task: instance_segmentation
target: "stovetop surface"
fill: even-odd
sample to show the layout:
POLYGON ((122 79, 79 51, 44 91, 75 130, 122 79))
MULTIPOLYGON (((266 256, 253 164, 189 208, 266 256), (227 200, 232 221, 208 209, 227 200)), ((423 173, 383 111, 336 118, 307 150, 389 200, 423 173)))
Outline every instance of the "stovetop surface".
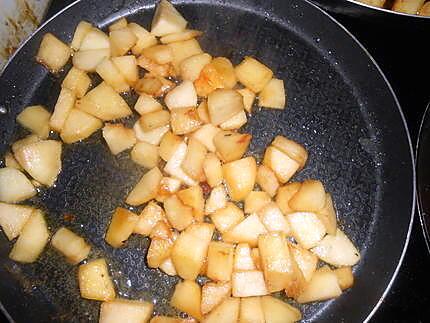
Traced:
MULTIPOLYGON (((427 35, 413 33, 409 30, 400 26, 387 26, 380 22, 370 23, 361 20, 340 15, 332 15, 339 21, 362 43, 374 58, 384 72, 392 86, 400 102, 408 124, 414 149, 418 134, 420 122, 426 106, 430 100, 430 56, 427 48, 430 31, 427 35)), ((416 211, 409 245, 402 265, 394 282, 387 296, 370 322, 430 322, 430 292, 428 292, 430 268, 430 255, 427 249, 418 215, 416 211)), ((73 1, 67 0, 53 0, 46 17, 51 16, 73 1)))

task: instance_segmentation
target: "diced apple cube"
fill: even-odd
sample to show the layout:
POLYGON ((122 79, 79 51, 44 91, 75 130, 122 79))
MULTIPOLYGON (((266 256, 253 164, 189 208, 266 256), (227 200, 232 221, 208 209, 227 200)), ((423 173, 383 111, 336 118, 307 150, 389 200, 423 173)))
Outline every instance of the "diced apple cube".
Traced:
POLYGON ((213 141, 214 138, 221 130, 218 128, 209 123, 209 124, 204 125, 193 133, 191 136, 196 139, 200 141, 209 151, 213 152, 217 151, 213 141))
POLYGON ((234 271, 238 271, 255 270, 256 268, 254 261, 251 255, 251 250, 250 246, 246 243, 239 243, 236 247, 235 252, 233 268, 234 271))
POLYGON ((230 131, 219 131, 213 138, 213 143, 216 149, 217 153, 224 162, 229 162, 240 159, 244 155, 247 150, 252 138, 251 134, 242 134, 230 131))
POLYGON ((342 266, 352 266, 356 264, 360 259, 360 253, 348 237, 338 228, 335 236, 331 235, 328 235, 323 239, 317 243, 315 247, 310 250, 317 255, 320 259, 331 265, 339 267, 342 266))
POLYGON ((159 64, 157 63, 153 60, 143 55, 142 55, 137 59, 137 64, 148 72, 148 74, 153 75, 151 76, 165 77, 176 76, 176 73, 171 63, 159 64))
POLYGON ((246 297, 268 295, 269 293, 265 284, 264 276, 262 271, 253 270, 251 271, 237 271, 232 274, 232 293, 233 297, 246 297))
POLYGON ((164 211, 156 202, 150 201, 145 207, 139 215, 139 219, 135 225, 133 232, 146 236, 150 236, 149 235, 156 224, 160 221, 166 221, 164 211))
MULTIPOLYGON (((169 240, 165 239, 156 238, 152 237, 150 245, 148 249, 147 258, 148 267, 153 268, 158 268, 166 259, 170 257, 171 252, 173 243, 169 240)), ((164 222, 159 222, 162 223, 164 222)))
POLYGON ((175 108, 171 113, 171 126, 173 133, 178 135, 182 135, 190 133, 194 131, 199 128, 202 122, 199 117, 195 108, 175 108))
POLYGON ((317 270, 313 275, 310 281, 306 286, 304 290, 301 295, 297 298, 297 303, 306 303, 318 301, 322 301, 337 297, 341 295, 342 291, 339 285, 336 273, 326 266, 317 270))
POLYGON ((127 92, 130 88, 126 80, 114 63, 108 58, 106 58, 98 64, 96 68, 96 71, 101 78, 117 92, 127 92))
POLYGON ((218 125, 228 120, 237 114, 241 112, 244 108, 243 101, 243 97, 237 91, 228 89, 217 89, 209 94, 207 103, 211 122, 214 125, 218 125))
POLYGON ((180 41, 183 41, 198 37, 198 36, 202 35, 202 32, 197 30, 185 30, 183 31, 169 34, 164 36, 160 38, 160 42, 164 44, 167 44, 180 41))
POLYGON ((181 181, 175 178, 171 177, 163 177, 160 183, 159 189, 157 194, 156 199, 159 202, 163 202, 169 197, 177 192, 178 192, 181 187, 182 183, 181 181))
POLYGON ((271 145, 275 147, 283 152, 300 164, 300 169, 304 168, 305 165, 308 158, 308 153, 305 147, 294 141, 282 136, 276 136, 271 145))
POLYGON ((64 255, 71 264, 77 264, 87 258, 89 253, 91 249, 90 245, 86 243, 84 239, 65 227, 62 227, 54 234, 51 240, 52 246, 64 255))
POLYGON ((181 231, 185 229, 192 223, 194 218, 193 215, 193 210, 191 207, 184 205, 181 201, 176 195, 173 195, 164 200, 164 207, 166 214, 167 219, 174 228, 181 231))
MULTIPOLYGON (((91 80, 87 74, 83 71, 75 67, 72 67, 67 74, 62 83, 62 88, 68 89, 74 93, 77 98, 83 97, 87 92, 91 84, 91 80)), ((61 97, 61 91, 60 94, 61 97)))
POLYGON ((282 290, 291 283, 294 278, 294 268, 292 263, 294 260, 291 255, 287 244, 285 240, 285 235, 278 232, 271 232, 259 236, 258 245, 267 288, 269 292, 274 292, 282 290))
POLYGON ((224 88, 229 89, 233 89, 237 83, 237 79, 235 74, 235 70, 231 62, 228 58, 222 57, 215 57, 211 62, 212 65, 216 70, 222 81, 223 85, 224 88))
POLYGON ((200 182, 205 179, 203 168, 203 164, 207 153, 206 147, 196 139, 192 138, 189 138, 188 143, 187 152, 185 157, 180 167, 191 177, 196 180, 200 182))
POLYGON ((209 63, 202 68, 198 77, 194 82, 194 83, 198 96, 202 97, 206 97, 211 94, 214 90, 224 88, 224 83, 222 77, 219 73, 214 65, 209 63))
POLYGON ((326 202, 326 195, 324 187, 322 183, 318 180, 305 180, 300 187, 296 194, 290 199, 288 203, 291 208, 297 211, 310 212, 317 212, 321 210, 325 206, 326 202))
POLYGON ((179 108, 184 108, 193 107, 197 106, 197 95, 193 83, 190 81, 185 80, 179 85, 169 92, 166 96, 164 101, 167 107, 171 110, 179 108))
POLYGON ((268 82, 272 79, 273 73, 268 67, 261 63, 257 60, 251 57, 246 57, 235 69, 236 75, 240 83, 251 90, 255 93, 260 92, 266 86, 268 82))
POLYGON ((220 124, 220 128, 224 130, 235 130, 240 128, 244 125, 246 124, 247 120, 246 114, 244 110, 242 110, 242 111, 232 117, 226 121, 220 124))
POLYGON ((300 166, 296 161, 288 156, 278 149, 273 146, 270 146, 266 149, 264 157, 263 164, 273 170, 276 175, 278 179, 281 183, 285 183, 289 181, 293 175, 297 172, 300 166))
POLYGON ((127 197, 126 202, 131 205, 137 206, 149 201, 156 197, 162 176, 160 170, 156 167, 146 173, 139 181, 134 188, 127 197))
POLYGON ((156 45, 158 41, 157 41, 156 37, 144 28, 141 26, 135 23, 128 23, 128 28, 134 33, 137 38, 136 44, 132 47, 132 54, 137 55, 141 54, 142 50, 145 48, 150 47, 156 45))
POLYGON ((19 124, 33 133, 39 136, 40 138, 45 139, 49 136, 50 129, 49 120, 51 115, 43 106, 38 105, 34 106, 30 106, 25 108, 22 112, 17 115, 16 119, 19 124))
POLYGON ((125 55, 127 56, 122 56, 114 57, 111 59, 113 63, 120 72, 125 79, 129 85, 134 85, 137 81, 139 76, 138 73, 139 73, 135 56, 131 55, 125 55))
POLYGON ((218 208, 215 212, 211 214, 211 219, 218 231, 222 233, 226 232, 235 226, 244 219, 244 215, 242 210, 233 203, 227 202, 224 208, 218 208))
POLYGON ((262 191, 251 191, 247 196, 245 199, 244 204, 244 212, 248 214, 257 212, 263 207, 268 204, 272 201, 270 197, 266 192, 262 191))
POLYGON ((149 131, 144 131, 140 125, 140 121, 137 121, 133 127, 134 132, 136 137, 138 141, 146 142, 153 145, 159 145, 164 134, 169 131, 170 127, 170 125, 166 125, 162 127, 149 131))
POLYGON ((291 323, 299 321, 303 318, 299 310, 291 305, 271 296, 265 296, 261 298, 261 302, 263 310, 266 323, 270 323, 291 322, 291 323))
POLYGON ((82 41, 85 37, 93 28, 92 24, 89 23, 85 21, 80 21, 75 30, 73 38, 71 44, 71 48, 75 50, 75 51, 79 50, 81 45, 82 41))
POLYGON ((110 32, 111 31, 121 29, 127 27, 128 23, 127 19, 123 17, 111 24, 110 24, 108 28, 110 32))
POLYGON ((29 144, 37 142, 41 140, 37 135, 32 134, 27 136, 22 139, 15 141, 12 145, 12 151, 14 154, 20 150, 20 149, 29 144))
POLYGON ((162 264, 160 264, 159 269, 163 271, 165 273, 170 276, 177 276, 177 273, 172 261, 170 257, 165 260, 164 260, 162 264))
POLYGON ((97 28, 93 28, 88 32, 87 32, 85 36, 84 36, 80 45, 79 51, 95 50, 102 49, 110 49, 110 45, 108 36, 104 33, 104 32, 97 28))
POLYGON ((122 208, 117 208, 113 215, 105 237, 106 242, 112 246, 112 247, 117 248, 124 246, 125 243, 134 230, 134 228, 139 219, 137 215, 130 211, 126 209, 122 208))
POLYGON ((164 218, 162 221, 158 221, 153 228, 149 236, 152 239, 157 239, 172 240, 175 236, 172 230, 172 227, 167 222, 164 218))
POLYGON ((128 26, 120 29, 114 30, 109 32, 109 39, 111 48, 111 52, 112 56, 122 56, 126 54, 132 47, 134 47, 138 39, 132 30, 128 26))
POLYGON ((262 223, 263 223, 266 228, 268 232, 282 232, 287 235, 290 233, 290 228, 288 222, 278 207, 274 202, 270 202, 259 210, 258 214, 262 223))
POLYGON ((206 259, 208 247, 214 231, 214 227, 212 224, 204 223, 196 223, 191 225, 184 231, 180 235, 175 242, 172 252, 171 257, 179 276, 185 279, 194 280, 200 272, 206 259))
POLYGON ((5 155, 4 158, 4 162, 5 166, 10 168, 14 168, 21 171, 23 170, 22 168, 17 161, 14 156, 9 150, 5 155))
POLYGON ((252 107, 255 99, 255 93, 250 90, 246 88, 242 88, 244 89, 238 89, 237 92, 239 92, 242 96, 243 97, 244 109, 249 113, 253 112, 252 111, 252 107))
POLYGON ((73 56, 73 66, 78 69, 83 71, 90 72, 94 72, 98 64, 105 59, 110 57, 110 48, 103 48, 101 49, 95 49, 75 52, 73 56))
POLYGON ((180 65, 180 74, 183 80, 188 80, 194 82, 199 76, 201 71, 205 65, 209 64, 212 59, 212 56, 206 53, 194 55, 183 60, 180 65))
POLYGON ((286 216, 291 228, 291 233, 294 238, 303 248, 308 249, 316 246, 323 238, 326 233, 325 228, 323 224, 318 218, 316 214, 307 212, 298 212, 294 213, 291 213, 286 216))
POLYGON ((266 85, 259 94, 259 98, 258 105, 262 107, 268 108, 279 109, 284 109, 286 102, 286 95, 283 80, 272 78, 266 85))
POLYGON ((49 233, 46 222, 44 218, 44 214, 40 210, 36 209, 32 213, 24 225, 20 234, 9 255, 10 258, 15 261, 25 263, 30 263, 35 262, 42 252, 48 241, 49 237, 49 233))
POLYGON ((101 305, 100 310, 99 323, 114 323, 121 322, 134 323, 144 323, 149 322, 151 316, 153 311, 153 304, 148 302, 134 300, 122 299, 119 298, 112 301, 104 302, 101 305))
POLYGON ((320 210, 319 210, 317 214, 319 218, 326 228, 327 233, 331 235, 335 235, 336 234, 337 224, 337 220, 336 211, 334 207, 332 198, 330 193, 326 193, 326 199, 324 207, 320 210))
POLYGON ((41 64, 48 68, 51 72, 55 73, 61 70, 65 65, 69 59, 72 53, 71 48, 56 37, 50 33, 46 33, 43 37, 38 52, 36 56, 36 60, 41 64))
POLYGON ((65 122, 61 131, 60 137, 65 143, 69 144, 85 139, 90 136, 99 129, 102 128, 103 124, 99 119, 83 111, 76 109, 72 109, 69 114, 65 122))
POLYGON ((223 172, 221 164, 221 162, 218 157, 214 154, 212 153, 208 153, 210 154, 207 154, 203 164, 203 168, 207 183, 212 187, 215 187, 221 184, 223 179, 223 172))
POLYGON ((227 243, 219 241, 212 241, 209 245, 208 251, 207 262, 207 267, 206 276, 211 279, 215 281, 230 281, 233 269, 234 253, 234 245, 230 243, 227 243))
POLYGON ((151 60, 157 64, 165 64, 170 63, 173 59, 173 55, 172 51, 170 47, 166 45, 157 45, 143 49, 142 54, 142 55, 151 60))
POLYGON ((110 86, 103 82, 85 95, 82 99, 77 101, 76 105, 79 109, 100 119, 107 121, 122 118, 131 115, 132 113, 128 105, 122 97, 110 86))
POLYGON ((159 150, 157 146, 144 142, 138 142, 133 148, 130 155, 132 160, 136 163, 146 168, 153 168, 157 166, 159 161, 159 150))
POLYGON ((259 218, 256 214, 252 214, 247 217, 241 222, 231 229, 223 234, 223 240, 227 242, 240 243, 240 242, 247 243, 251 246, 257 246, 258 240, 259 235, 267 233, 267 230, 261 222, 259 218))
POLYGON ((240 299, 232 297, 227 298, 217 307, 210 313, 208 314, 202 322, 205 323, 217 323, 221 322, 226 323, 234 323, 238 322, 240 307, 240 299))
POLYGON ((62 146, 61 141, 49 140, 43 140, 27 145, 15 152, 15 157, 20 164, 33 178, 42 184, 49 186, 52 186, 56 180, 61 170, 62 165, 61 158, 62 146))
POLYGON ((289 183, 279 188, 276 197, 276 202, 279 208, 280 208, 284 215, 286 215, 295 211, 289 206, 289 202, 292 197, 297 193, 301 186, 301 182, 292 182, 294 183, 289 183))
POLYGON ((195 282, 190 280, 184 280, 186 281, 179 282, 176 286, 170 302, 172 306, 200 320, 202 319, 201 308, 200 310, 201 298, 201 289, 199 285, 195 282))
POLYGON ((354 278, 351 267, 342 267, 334 270, 335 275, 336 274, 340 288, 343 290, 347 289, 352 287, 354 283, 354 278))
POLYGON ((156 36, 162 36, 183 31, 186 28, 187 22, 184 18, 174 7, 169 1, 165 0, 161 0, 157 6, 152 22, 151 27, 151 33, 156 36))
POLYGON ((22 201, 32 197, 37 193, 33 185, 30 181, 21 171, 14 168, 7 167, 3 168, 0 168, 0 201, 8 203, 14 203, 22 201))
POLYGON ((257 184, 261 187, 263 191, 267 192, 271 197, 274 197, 279 187, 279 184, 275 174, 270 168, 264 165, 262 165, 258 167, 258 168, 256 180, 257 184))
POLYGON ((53 114, 50 117, 48 129, 48 135, 49 133, 49 127, 58 132, 61 132, 66 120, 69 115, 70 111, 74 108, 76 97, 75 93, 67 88, 62 88, 56 103, 53 114))
POLYGON ((186 155, 187 150, 187 146, 185 142, 181 142, 178 146, 176 150, 171 157, 167 162, 164 171, 170 175, 180 180, 185 184, 189 186, 193 186, 197 185, 197 182, 189 176, 182 170, 181 165, 186 155))
POLYGON ((294 258, 306 281, 310 281, 313 275, 317 268, 318 262, 318 257, 310 251, 301 247, 298 245, 289 242, 289 247, 292 254, 294 258))
POLYGON ((241 201, 253 190, 255 183, 257 167, 254 157, 247 157, 242 159, 237 160, 227 163, 222 166, 223 170, 223 176, 227 186, 228 190, 230 196, 233 201, 241 201))
POLYGON ((160 156, 163 160, 167 161, 172 157, 173 153, 177 150, 178 146, 182 143, 182 139, 181 137, 176 135, 169 131, 163 135, 163 136, 160 143, 159 152, 160 156))
POLYGON ((114 300, 116 295, 115 289, 109 273, 107 264, 105 258, 98 258, 100 259, 92 260, 85 264, 79 266, 78 272, 80 293, 83 298, 101 301, 107 301, 114 300))
POLYGON ((193 208, 193 215, 196 221, 203 222, 204 218, 204 208, 205 202, 202 188, 198 185, 182 190, 177 193, 178 198, 182 201, 182 203, 193 208))
POLYGON ((170 120, 170 114, 168 111, 164 110, 160 110, 158 111, 157 111, 146 113, 139 119, 141 125, 144 131, 150 131, 155 129, 169 124, 170 120))
POLYGON ((264 313, 261 302, 261 297, 248 297, 243 299, 242 297, 240 307, 239 323, 265 323, 264 313))
POLYGON ((33 208, 26 206, 10 204, 0 202, 0 226, 5 234, 10 241, 19 236, 25 224, 30 217, 34 210, 33 208))
POLYGON ((189 40, 184 41, 180 41, 168 44, 168 46, 172 49, 173 55, 173 65, 178 74, 180 73, 180 63, 187 58, 197 54, 203 53, 203 52, 197 40, 193 38, 189 40))
POLYGON ((230 297, 231 293, 231 282, 209 282, 204 284, 202 288, 202 296, 201 309, 203 316, 210 312, 220 304, 228 297, 230 297))
MULTIPOLYGON (((109 148, 114 155, 118 154, 123 151, 132 147, 136 143, 136 139, 133 130, 125 127, 123 124, 114 124, 106 123, 103 129, 103 136, 107 143, 109 148)), ((155 165, 151 167, 155 167, 155 165)))
POLYGON ((227 204, 227 193, 223 185, 217 185, 219 186, 213 188, 208 199, 207 199, 205 207, 205 213, 207 214, 211 214, 220 209, 224 208, 227 204))

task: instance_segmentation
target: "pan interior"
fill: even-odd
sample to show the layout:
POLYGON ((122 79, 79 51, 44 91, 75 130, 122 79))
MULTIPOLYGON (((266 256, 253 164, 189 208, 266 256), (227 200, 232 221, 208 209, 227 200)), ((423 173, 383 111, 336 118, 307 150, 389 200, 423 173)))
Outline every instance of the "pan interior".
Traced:
MULTIPOLYGON (((193 28, 205 31, 200 41, 203 50, 214 56, 227 56, 237 65, 244 56, 254 56, 269 66, 277 77, 284 80, 288 95, 288 105, 284 111, 256 109, 243 131, 253 135, 250 151, 260 158, 265 148, 277 134, 282 134, 303 144, 310 152, 308 165, 294 180, 316 178, 324 181, 327 191, 333 194, 341 226, 362 252, 362 260, 355 269, 357 285, 338 300, 301 307, 306 322, 323 321, 364 320, 384 290, 393 270, 392 266, 380 274, 376 263, 368 255, 373 245, 383 207, 380 203, 385 191, 383 177, 387 160, 384 131, 380 129, 380 121, 383 111, 374 110, 369 94, 345 66, 343 53, 331 51, 321 46, 320 37, 326 30, 313 34, 296 24, 309 9, 328 25, 329 19, 308 4, 301 8, 301 1, 292 1, 291 5, 282 5, 288 16, 281 18, 267 14, 274 10, 261 3, 258 10, 240 5, 199 2, 182 3, 178 6, 193 28), (368 280, 370 271, 379 277, 384 286, 373 287, 375 280, 368 280)), ((124 249, 113 249, 104 242, 104 235, 114 209, 124 205, 124 198, 145 171, 130 161, 127 152, 115 157, 111 155, 99 132, 81 143, 63 146, 63 168, 55 187, 45 190, 29 202, 46 210, 51 233, 61 226, 65 226, 84 236, 93 246, 91 258, 102 256, 107 258, 120 296, 154 301, 156 313, 176 314, 168 305, 174 284, 179 280, 147 267, 145 261, 148 239, 133 235, 124 249)), ((30 316, 22 310, 23 306, 33 312, 32 323, 46 320, 74 322, 97 320, 99 303, 80 298, 77 282, 77 267, 69 265, 49 246, 35 264, 17 265, 7 258, 11 246, 2 235, 0 246, 0 300, 18 322, 27 320, 30 316), (16 302, 17 294, 23 302, 16 302)), ((50 110, 54 106, 64 72, 58 77, 47 74, 42 68, 36 67, 37 71, 27 83, 16 85, 23 91, 18 99, 12 98, 5 103, 8 113, 0 117, 0 155, 4 154, 8 145, 24 133, 14 122, 16 114, 29 104, 45 104, 50 110)), ((51 22, 46 28, 68 41, 78 20, 86 19, 104 28, 114 18, 122 16, 149 28, 153 8, 132 2, 102 9, 100 14, 90 13, 97 1, 79 3, 51 22), (89 11, 78 18, 72 18, 74 10, 81 12, 89 11), (60 22, 62 18, 68 26, 64 32, 60 22)), ((37 36, 17 56, 8 69, 15 68, 19 72, 35 64, 32 58, 38 45, 37 36), (23 59, 26 54, 27 66, 20 66, 19 61, 23 59)), ((389 96, 390 91, 378 88, 374 90, 389 96)), ((386 99, 392 104, 384 109, 395 107, 393 97, 386 99)), ((378 74, 378 86, 387 86, 378 74)), ((132 104, 137 98, 132 95, 126 98, 132 104)), ((12 86, 10 78, 4 84, 12 86)), ((409 166, 407 157, 404 165, 409 166)))

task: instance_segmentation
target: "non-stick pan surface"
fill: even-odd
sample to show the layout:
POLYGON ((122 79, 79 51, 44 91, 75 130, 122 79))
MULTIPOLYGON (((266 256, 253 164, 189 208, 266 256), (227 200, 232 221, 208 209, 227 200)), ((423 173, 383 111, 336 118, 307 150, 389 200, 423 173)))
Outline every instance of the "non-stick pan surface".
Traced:
MULTIPOLYGON (((283 134, 305 145, 310 153, 309 164, 295 179, 321 178, 334 196, 340 224, 360 249, 363 258, 355 270, 356 282, 353 288, 334 301, 302 306, 305 322, 360 322, 371 316, 389 287, 401 261, 408 238, 414 201, 414 172, 410 142, 404 119, 394 94, 383 75, 369 55, 351 35, 321 10, 307 2, 298 0, 284 1, 216 1, 203 0, 175 2, 194 28, 205 32, 201 40, 202 47, 213 55, 228 56, 236 65, 244 55, 252 55, 269 65, 278 77, 284 79, 288 93, 288 108, 284 111, 263 110, 255 113, 244 130, 253 133, 251 151, 259 155, 276 134, 283 134)), ((125 197, 144 171, 130 161, 127 153, 113 157, 98 133, 83 142, 64 146, 63 169, 54 188, 44 190, 30 202, 46 210, 51 232, 60 226, 65 225, 88 239, 93 247, 91 258, 103 255, 108 258, 119 294, 125 297, 155 300, 155 312, 174 314, 167 304, 177 279, 146 267, 145 256, 148 240, 133 235, 125 248, 115 250, 105 243, 103 237, 113 210, 122 205, 125 197)), ((43 33, 50 31, 69 43, 77 23, 84 19, 102 28, 121 16, 148 26, 153 13, 154 1, 118 1, 88 0, 76 3, 49 21, 18 51, 0 79, 0 104, 7 110, 0 118, 0 157, 4 154, 10 144, 23 133, 16 124, 15 117, 28 104, 42 104, 53 108, 64 72, 57 76, 49 74, 45 68, 35 63, 34 57, 43 33)), ((11 316, 18 322, 81 322, 97 320, 99 303, 80 298, 76 278, 77 268, 68 264, 49 246, 35 264, 19 265, 7 259, 11 245, 0 235, 0 300, 11 316)))

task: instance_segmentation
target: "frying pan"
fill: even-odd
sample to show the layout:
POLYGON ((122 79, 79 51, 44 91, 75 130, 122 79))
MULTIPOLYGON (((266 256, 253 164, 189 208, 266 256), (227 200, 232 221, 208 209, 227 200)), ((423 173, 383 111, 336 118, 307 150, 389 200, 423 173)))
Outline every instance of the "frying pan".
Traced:
POLYGON ((419 211, 420 218, 427 247, 430 253, 430 170, 429 166, 430 162, 430 103, 429 103, 423 117, 420 128, 416 151, 417 183, 417 187, 419 211))
MULTIPOLYGON (((340 224, 361 251, 362 260, 354 269, 356 285, 336 300, 301 306, 305 322, 357 322, 369 320, 387 293, 400 265, 409 237, 414 206, 414 167, 410 140, 405 120, 393 91, 379 68, 363 47, 340 25, 317 7, 306 1, 294 0, 289 1, 237 0, 233 1, 185 0, 174 2, 193 27, 206 33, 200 40, 202 47, 213 55, 228 56, 236 65, 245 54, 255 56, 270 66, 278 77, 285 80, 288 93, 288 108, 281 112, 268 109, 256 112, 242 131, 253 133, 251 152, 260 156, 275 134, 283 134, 305 145, 310 153, 309 164, 295 179, 320 178, 334 197, 340 224)), ((131 162, 126 153, 113 157, 98 133, 84 141, 63 147, 63 169, 54 188, 42 190, 30 203, 45 209, 51 232, 64 225, 85 237, 93 246, 91 258, 103 256, 109 260, 111 273, 120 296, 155 301, 155 312, 175 314, 168 304, 176 278, 146 267, 145 258, 148 240, 137 236, 131 237, 126 248, 113 249, 104 242, 104 234, 113 210, 122 205, 124 198, 145 171, 131 162)), ((75 27, 83 19, 103 28, 121 16, 148 26, 153 13, 154 1, 119 1, 87 0, 76 2, 44 24, 16 53, 0 79, 0 103, 6 112, 0 116, 0 157, 12 142, 24 134, 14 121, 17 114, 28 104, 44 104, 51 109, 54 105, 61 81, 69 66, 59 75, 53 75, 33 60, 43 33, 51 32, 69 43, 75 27)), ((0 300, 9 316, 18 322, 68 322, 97 321, 99 302, 80 299, 76 278, 77 268, 68 264, 48 246, 36 264, 18 265, 7 258, 11 244, 1 235, 0 248, 0 300)), ((126 98, 132 105, 137 96, 131 95, 126 98)))

